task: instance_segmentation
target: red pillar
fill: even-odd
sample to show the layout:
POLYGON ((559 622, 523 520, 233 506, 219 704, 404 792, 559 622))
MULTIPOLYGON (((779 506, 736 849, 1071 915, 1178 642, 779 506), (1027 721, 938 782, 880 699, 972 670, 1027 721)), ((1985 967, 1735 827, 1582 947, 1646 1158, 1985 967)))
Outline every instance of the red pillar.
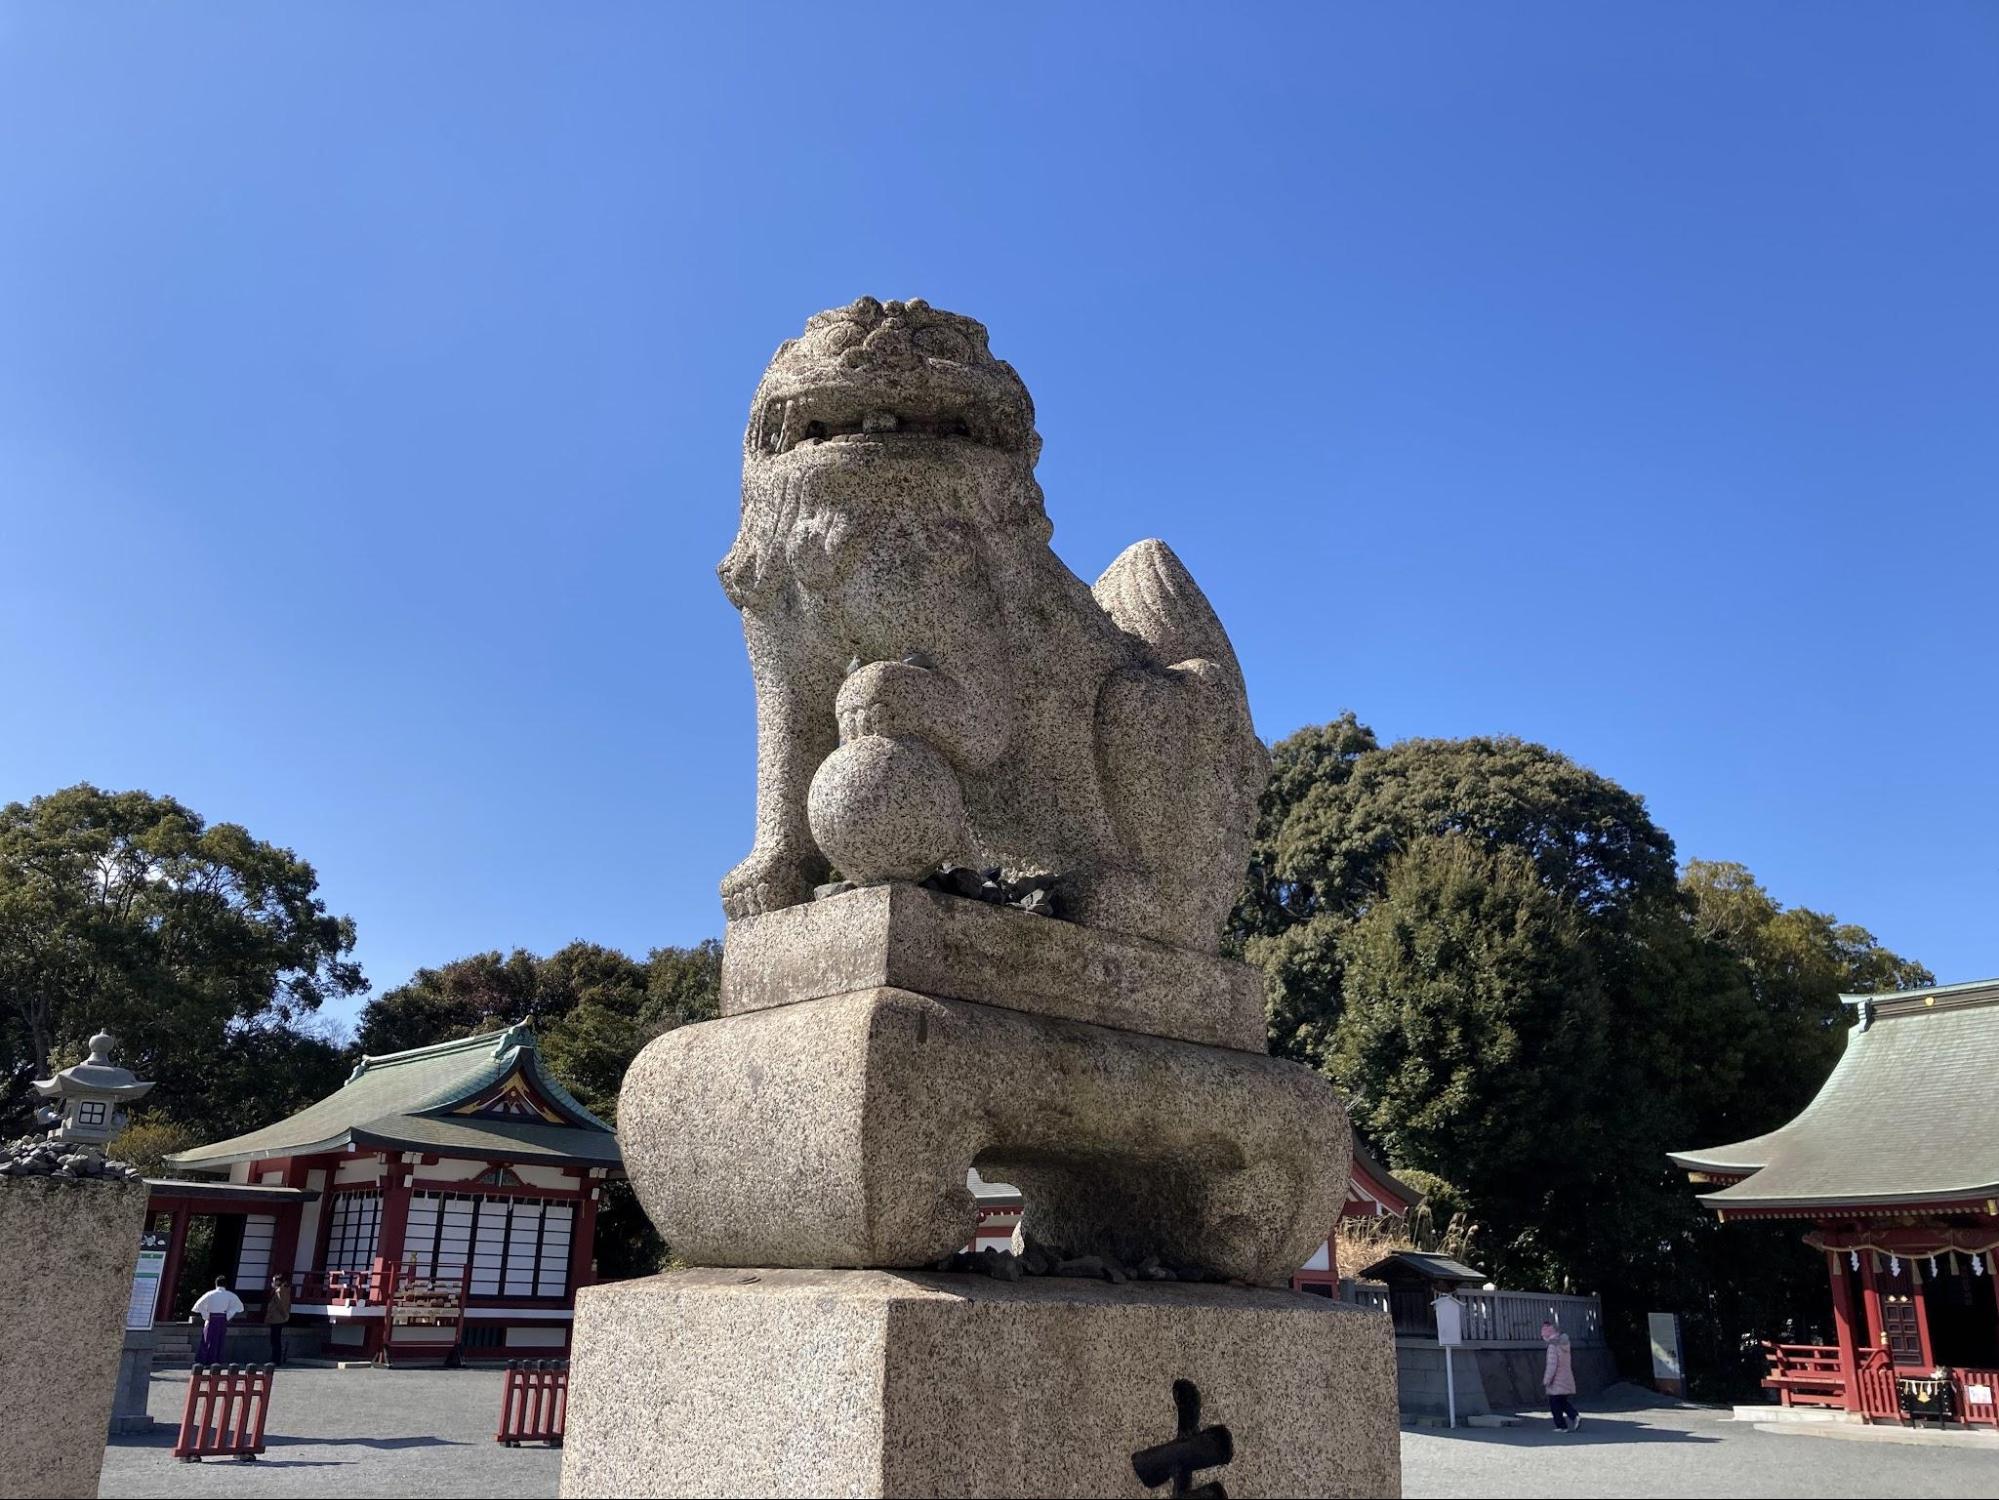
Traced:
POLYGON ((156 1300, 155 1322, 167 1320, 176 1295, 191 1214, 190 1208, 184 1203, 171 1209, 170 1239, 156 1300))
MULTIPOLYGON (((269 1270, 270 1277, 284 1276, 289 1282, 295 1269, 302 1214, 302 1204, 295 1202, 277 1210, 269 1270)), ((302 1187, 304 1180, 304 1169, 296 1158, 287 1160, 283 1173, 283 1185, 292 1188, 302 1187)))
POLYGON ((1832 1292, 1835 1335, 1838 1346, 1846 1409, 1855 1412, 1862 1410, 1857 1380, 1857 1359, 1851 1315, 1851 1291, 1840 1252, 1828 1251, 1830 1281, 1832 1292))
MULTIPOLYGON (((374 1262, 377 1277, 371 1300, 378 1300, 385 1308, 391 1302, 403 1254, 411 1196, 411 1167, 385 1154, 381 1183, 382 1203, 374 1262)), ((384 1318, 368 1320, 365 1350, 372 1357, 381 1356, 386 1346, 388 1320, 385 1312, 384 1318)))
POLYGON ((1873 1260, 1873 1251, 1861 1252, 1861 1270, 1864 1304, 1867 1323, 1865 1349, 1886 1349, 1885 1323, 1873 1260))
MULTIPOLYGON (((377 1259, 391 1279, 402 1261, 412 1194, 410 1183, 412 1168, 397 1160, 385 1160, 382 1184, 382 1210, 377 1245, 377 1259)), ((392 1280, 385 1280, 383 1287, 384 1295, 392 1288, 392 1280)))

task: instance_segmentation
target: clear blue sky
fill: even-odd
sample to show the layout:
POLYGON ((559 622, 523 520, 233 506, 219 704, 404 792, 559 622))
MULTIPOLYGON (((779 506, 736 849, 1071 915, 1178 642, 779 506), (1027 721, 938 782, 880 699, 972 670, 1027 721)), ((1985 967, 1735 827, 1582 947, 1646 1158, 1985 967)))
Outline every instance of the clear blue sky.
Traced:
POLYGON ((981 318, 1037 396, 1057 548, 1087 578, 1137 537, 1167 537, 1206 587, 1238 643, 1267 738, 1352 708, 1386 737, 1507 732, 1549 743, 1643 794, 1685 856, 1741 859, 1785 902, 1835 911, 1953 980, 1999 973, 1999 716, 1992 581, 1999 530, 1999 9, 1987 4, 877 7, 621 4, 37 5, 6 0, 0 34, 0 800, 89 780, 168 793, 309 857, 378 986, 468 951, 589 938, 637 951, 719 932, 715 880, 748 847, 753 708, 736 622, 712 575, 732 533, 746 400, 769 352, 813 311, 860 295, 919 296, 981 318))

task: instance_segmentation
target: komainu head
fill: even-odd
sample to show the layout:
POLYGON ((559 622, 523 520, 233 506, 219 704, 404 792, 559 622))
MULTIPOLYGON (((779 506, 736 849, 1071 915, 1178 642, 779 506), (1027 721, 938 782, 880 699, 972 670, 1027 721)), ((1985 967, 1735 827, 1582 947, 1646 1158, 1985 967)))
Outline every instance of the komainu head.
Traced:
POLYGON ((883 302, 865 296, 847 306, 810 317, 802 335, 781 345, 758 387, 745 440, 746 463, 792 458, 807 463, 833 459, 844 445, 966 444, 1024 460, 1030 470, 1040 450, 1031 398, 1012 366, 990 354, 986 328, 973 319, 933 308, 920 299, 883 302))
POLYGON ((885 526, 956 526, 988 546, 1045 550, 1051 531, 1033 469, 1040 450, 1032 402, 1013 366, 992 356, 982 324, 916 300, 882 302, 864 296, 848 306, 813 315, 801 336, 781 345, 757 387, 745 436, 741 528, 719 571, 724 587, 739 606, 791 579, 819 589, 837 566, 838 539, 885 526))

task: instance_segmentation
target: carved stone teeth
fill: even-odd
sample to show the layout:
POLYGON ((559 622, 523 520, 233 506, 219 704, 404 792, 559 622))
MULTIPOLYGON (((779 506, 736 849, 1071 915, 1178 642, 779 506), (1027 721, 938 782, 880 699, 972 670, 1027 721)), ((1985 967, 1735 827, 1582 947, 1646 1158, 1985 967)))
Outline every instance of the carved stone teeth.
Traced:
POLYGON ((898 429, 899 419, 895 413, 888 411, 871 411, 862 418, 862 431, 866 433, 892 432, 898 429))
POLYGON ((777 436, 776 451, 780 453, 787 452, 796 443, 795 419, 798 404, 794 401, 786 401, 784 405, 777 436))

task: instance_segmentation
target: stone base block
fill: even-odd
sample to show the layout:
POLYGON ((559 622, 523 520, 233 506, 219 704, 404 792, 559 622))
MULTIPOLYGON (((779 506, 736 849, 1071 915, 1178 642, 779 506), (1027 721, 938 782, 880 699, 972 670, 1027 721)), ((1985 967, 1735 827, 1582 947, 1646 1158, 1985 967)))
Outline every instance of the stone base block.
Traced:
POLYGON ((1329 1081, 1300 1065, 1264 1056, 886 988, 745 1013, 671 1031, 647 1046, 627 1073, 618 1111, 625 1164, 650 1217, 676 1252, 699 1264, 927 1268, 972 1240, 977 1222, 966 1169, 1022 1189, 1025 1233, 1052 1247, 1206 1268, 1253 1283, 1281 1286, 1322 1240, 1344 1201, 1351 1141, 1344 1111, 1329 1081))
POLYGON ((111 1417, 108 1432, 114 1436, 148 1432, 156 1425, 149 1412, 150 1383, 157 1346, 157 1336, 154 1329, 129 1329, 125 1332, 111 1417))
POLYGON ((875 988, 894 988, 1262 1054, 1266 1046, 1265 1006, 1260 973, 1246 964, 1139 938, 927 890, 907 883, 888 883, 732 922, 727 930, 720 1007, 724 1016, 875 988))
POLYGON ((96 1179, 69 1182, 50 1177, 0 1178, 0 1412, 7 1428, 0 1444, 0 1496, 96 1497, 123 1346, 124 1322, 140 1247, 148 1190, 143 1181, 96 1179))
POLYGON ((1401 1492, 1394 1345, 1387 1315, 1298 1293, 1216 1286, 1039 1279, 1010 1284, 969 1276, 853 1271, 700 1269, 579 1292, 561 1487, 562 1496, 1139 1496, 1169 1493, 1172 1478, 1141 1483, 1133 1456, 1190 1435, 1201 1459, 1232 1455, 1184 1476, 1192 1487, 1218 1481, 1230 1496, 1395 1496, 1401 1492), (1191 1385, 1200 1408, 1186 1435, 1175 1382, 1191 1385))

